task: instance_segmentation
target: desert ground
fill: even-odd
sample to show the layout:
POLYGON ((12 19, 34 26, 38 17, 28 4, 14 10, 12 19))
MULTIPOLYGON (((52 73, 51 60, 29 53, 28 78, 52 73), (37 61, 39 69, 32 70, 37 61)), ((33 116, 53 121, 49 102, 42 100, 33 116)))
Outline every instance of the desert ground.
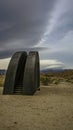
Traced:
POLYGON ((41 90, 36 92, 33 96, 17 95, 2 95, 3 87, 0 87, 0 130, 73 130, 73 84, 71 83, 63 82, 58 83, 60 84, 53 84, 46 86, 40 86, 41 90))

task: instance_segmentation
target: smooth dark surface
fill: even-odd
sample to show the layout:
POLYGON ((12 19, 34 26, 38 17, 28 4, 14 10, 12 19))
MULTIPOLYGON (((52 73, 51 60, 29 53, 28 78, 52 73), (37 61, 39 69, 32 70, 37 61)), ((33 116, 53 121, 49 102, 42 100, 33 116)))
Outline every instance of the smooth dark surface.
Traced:
POLYGON ((36 56, 36 87, 39 91, 40 89, 40 66, 39 53, 37 52, 32 51, 28 53, 36 56))
POLYGON ((40 75, 39 70, 40 72, 39 67, 39 57, 38 52, 30 52, 27 58, 27 59, 25 67, 24 75, 23 82, 23 86, 24 92, 23 90, 25 96, 26 95, 33 95, 34 93, 37 89, 37 87, 38 89, 40 85, 39 80, 40 82, 40 78, 39 73, 40 75))
POLYGON ((12 57, 10 62, 8 68, 6 75, 4 86, 3 94, 11 94, 16 93, 17 89, 17 87, 18 89, 20 85, 22 88, 23 75, 25 64, 27 56, 27 53, 25 52, 16 52, 12 57))

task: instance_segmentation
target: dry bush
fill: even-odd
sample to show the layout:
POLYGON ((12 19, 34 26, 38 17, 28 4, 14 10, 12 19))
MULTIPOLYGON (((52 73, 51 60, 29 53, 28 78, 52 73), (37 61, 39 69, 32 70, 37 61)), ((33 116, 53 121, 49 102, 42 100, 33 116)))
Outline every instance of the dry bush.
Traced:
POLYGON ((59 84, 61 82, 65 82, 63 81, 73 83, 73 70, 65 70, 62 72, 50 72, 46 74, 45 73, 41 74, 41 82, 43 85, 54 84, 59 84))
POLYGON ((44 75, 41 75, 40 80, 41 80, 41 84, 46 85, 48 85, 49 81, 49 80, 48 76, 44 75))
POLYGON ((0 87, 3 87, 4 83, 5 77, 4 75, 0 75, 0 87))

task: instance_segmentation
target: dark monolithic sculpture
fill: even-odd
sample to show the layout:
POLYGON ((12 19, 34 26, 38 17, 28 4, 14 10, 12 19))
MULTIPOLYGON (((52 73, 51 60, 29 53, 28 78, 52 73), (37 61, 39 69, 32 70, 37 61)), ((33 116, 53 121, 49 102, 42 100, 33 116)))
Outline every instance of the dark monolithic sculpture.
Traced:
POLYGON ((36 91, 37 90, 41 89, 40 88, 40 71, 39 56, 38 52, 29 52, 28 56, 27 53, 23 51, 19 52, 16 52, 12 57, 7 70, 5 81, 4 85, 3 94, 18 94, 29 95, 33 95, 36 91))
POLYGON ((23 90, 24 94, 31 95, 40 87, 40 73, 39 69, 40 71, 39 64, 39 57, 38 52, 30 52, 28 56, 27 57, 27 61, 25 67, 24 75, 23 82, 23 86, 24 92, 23 90))

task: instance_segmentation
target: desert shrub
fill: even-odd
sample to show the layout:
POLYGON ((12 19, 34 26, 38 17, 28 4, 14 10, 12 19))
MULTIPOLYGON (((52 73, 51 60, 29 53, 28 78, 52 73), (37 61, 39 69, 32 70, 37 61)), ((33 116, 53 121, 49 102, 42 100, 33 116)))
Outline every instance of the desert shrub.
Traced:
POLYGON ((0 87, 3 87, 5 78, 5 76, 1 75, 0 78, 0 87))
POLYGON ((53 83, 57 85, 58 83, 59 85, 59 80, 54 80, 54 82, 53 83))
POLYGON ((45 75, 42 75, 41 78, 41 83, 44 85, 48 85, 49 81, 49 77, 45 75))
POLYGON ((57 84, 55 85, 59 84, 60 80, 59 78, 55 76, 52 76, 44 74, 42 75, 41 76, 41 84, 45 85, 52 84, 57 84))

